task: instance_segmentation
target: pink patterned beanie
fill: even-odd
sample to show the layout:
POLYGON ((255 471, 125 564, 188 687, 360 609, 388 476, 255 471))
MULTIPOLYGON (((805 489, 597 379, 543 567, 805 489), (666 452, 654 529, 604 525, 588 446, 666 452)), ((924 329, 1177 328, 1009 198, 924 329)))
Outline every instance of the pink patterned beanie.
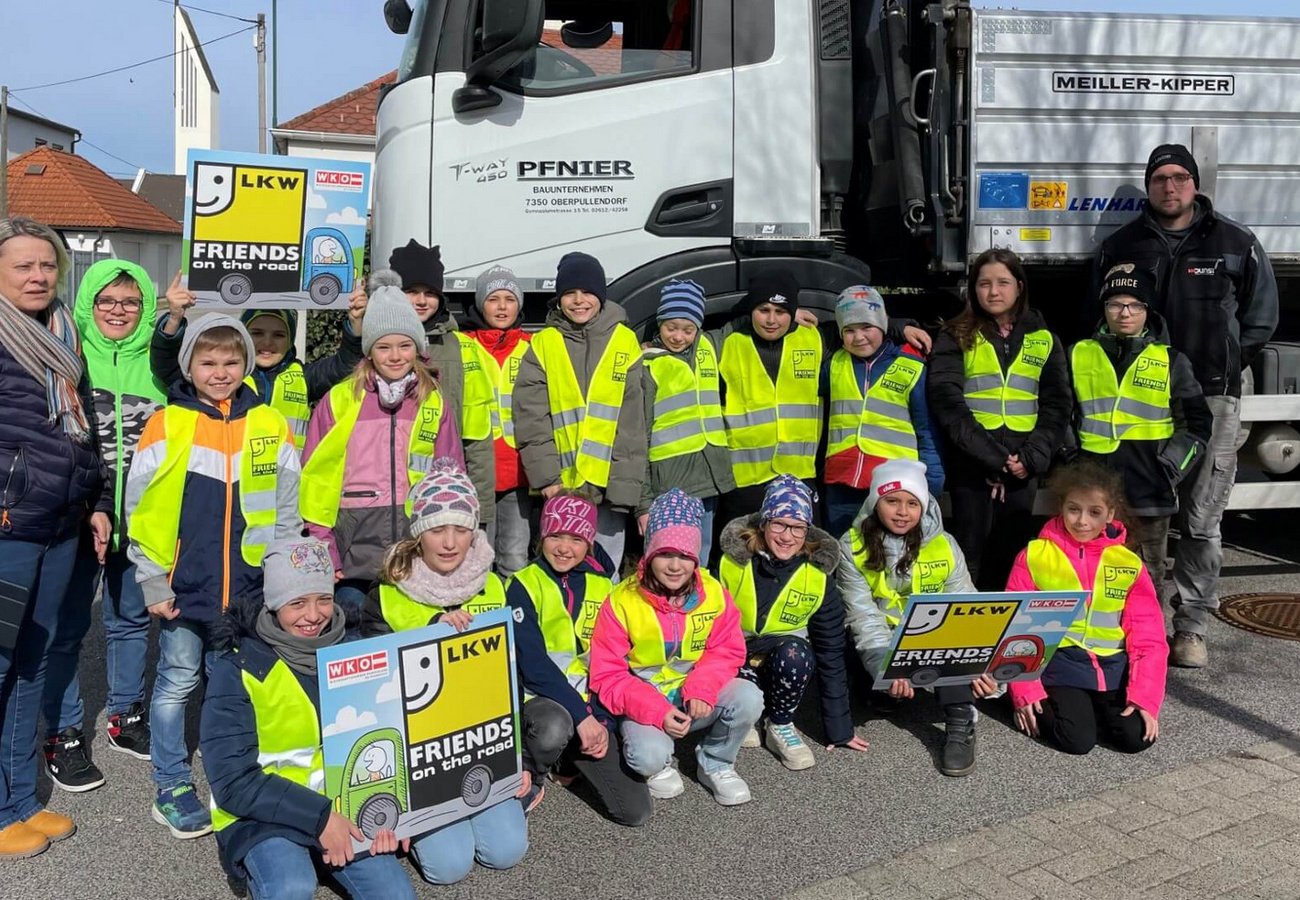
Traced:
POLYGON ((701 501, 675 487, 654 500, 649 510, 645 533, 644 561, 648 562, 657 555, 668 552, 679 553, 693 559, 698 565, 702 541, 701 526, 704 510, 701 501))
POLYGON ((423 532, 445 525, 453 525, 473 529, 479 526, 480 506, 473 483, 462 465, 451 458, 443 457, 434 461, 431 470, 411 491, 412 508, 410 530, 412 538, 418 539, 423 532))

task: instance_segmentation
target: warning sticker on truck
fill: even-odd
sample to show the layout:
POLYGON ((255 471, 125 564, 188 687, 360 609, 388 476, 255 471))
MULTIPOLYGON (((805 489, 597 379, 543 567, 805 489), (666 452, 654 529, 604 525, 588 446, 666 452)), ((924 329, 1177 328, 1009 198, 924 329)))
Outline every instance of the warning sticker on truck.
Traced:
POLYGON ((1056 93, 1095 93, 1166 94, 1229 96, 1235 94, 1235 77, 1231 75, 1213 74, 1123 72, 1087 72, 1053 71, 1052 76, 1052 90, 1056 93))
POLYGON ((1029 187, 1029 202, 1028 209, 1033 210, 1065 210, 1068 193, 1068 182, 1062 181, 1031 181, 1029 187))

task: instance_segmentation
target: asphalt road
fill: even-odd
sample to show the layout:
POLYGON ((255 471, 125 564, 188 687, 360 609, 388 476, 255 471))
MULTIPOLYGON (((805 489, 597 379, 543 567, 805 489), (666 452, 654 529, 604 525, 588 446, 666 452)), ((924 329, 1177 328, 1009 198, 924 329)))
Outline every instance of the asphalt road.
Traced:
MULTIPOLYGON (((866 754, 816 749, 818 765, 805 773, 787 773, 766 750, 743 750, 738 769, 751 785, 755 800, 742 808, 723 809, 694 780, 693 754, 681 754, 689 788, 681 798, 659 803, 652 823, 637 832, 611 825, 587 804, 585 794, 552 787, 530 822, 532 848, 520 867, 504 874, 477 869, 458 887, 419 886, 419 895, 449 899, 590 897, 615 898, 767 898, 860 868, 913 846, 1015 818, 1067 799, 1082 797, 1196 761, 1300 732, 1300 696, 1294 680, 1300 669, 1300 643, 1258 637, 1215 621, 1210 637, 1211 667, 1199 672, 1171 670, 1159 741, 1152 750, 1132 758, 1101 749, 1083 758, 1068 757, 1035 744, 1009 727, 1009 711, 999 704, 983 704, 977 771, 965 779, 944 779, 933 766, 941 738, 941 714, 929 696, 920 697, 892 720, 873 718, 863 704, 856 709, 860 732, 872 743, 866 754)), ((51 896, 104 898, 222 898, 230 896, 218 864, 214 839, 179 842, 150 820, 149 764, 111 752, 99 735, 93 743, 109 783, 95 792, 76 796, 54 790, 49 807, 76 819, 80 831, 36 859, 4 865, 0 881, 0 899, 51 896)), ((1236 517, 1226 527, 1227 541, 1251 548, 1227 551, 1223 593, 1274 590, 1300 591, 1300 545, 1288 515, 1275 514, 1258 522, 1236 517)), ((103 630, 95 626, 82 654, 86 702, 103 733, 103 630)), ((816 736, 815 703, 800 723, 816 736)), ((51 793, 50 782, 42 780, 42 797, 51 793)))

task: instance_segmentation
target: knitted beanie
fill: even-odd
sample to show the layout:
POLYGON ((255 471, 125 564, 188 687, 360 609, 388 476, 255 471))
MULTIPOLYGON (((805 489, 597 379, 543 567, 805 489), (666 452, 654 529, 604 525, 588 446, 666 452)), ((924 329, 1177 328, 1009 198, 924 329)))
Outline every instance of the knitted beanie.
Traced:
POLYGON ((1196 161, 1192 154, 1183 144, 1164 144, 1155 148, 1150 155, 1146 168, 1144 178, 1144 187, 1149 190, 1152 175, 1155 171, 1163 166, 1171 164, 1181 166, 1191 175, 1196 189, 1200 187, 1199 169, 1196 161))
POLYGON ((492 294, 498 291, 506 291, 514 295, 519 304, 522 312, 523 298, 523 293, 512 270, 499 266, 495 266, 481 273, 476 280, 475 299, 475 304, 480 313, 483 312, 486 299, 492 294))
POLYGON ((311 538, 293 538, 275 542, 267 549, 262 563, 264 578, 264 604, 270 611, 275 612, 300 597, 315 594, 334 595, 334 571, 327 544, 311 538))
POLYGON ((595 544, 597 528, 597 507, 589 500, 583 497, 561 494, 548 499, 543 507, 541 517, 541 538, 561 534, 573 535, 584 540, 591 546, 595 544))
POLYGON ((178 357, 183 378, 190 382, 194 381, 189 371, 195 346, 200 335, 218 328, 230 328, 239 334, 245 347, 245 356, 244 377, 248 377, 254 372, 256 363, 256 351, 252 340, 244 326, 239 320, 224 314, 208 314, 187 325, 182 339, 178 357))
POLYGON ((1157 290, 1156 282, 1152 274, 1146 269, 1134 263, 1120 263, 1109 270, 1104 278, 1099 300, 1104 304, 1110 297, 1122 295, 1130 296, 1149 306, 1153 303, 1157 290))
POLYGON ((799 284, 792 275, 784 271, 777 271, 755 277, 749 281, 748 292, 742 302, 740 311, 747 315, 763 303, 771 303, 785 309, 793 316, 799 307, 799 284))
POLYGON ((644 559, 647 563, 656 556, 668 552, 679 553, 689 557, 698 564, 702 540, 701 528, 704 511, 702 501, 677 488, 673 488, 655 499, 650 507, 644 537, 644 559))
POLYGON ((705 296, 703 288, 693 280, 673 280, 662 287, 657 316, 658 322, 674 319, 690 320, 698 329, 703 326, 705 307, 705 296))
POLYGON ((572 290, 579 290, 595 295, 603 304, 606 299, 607 286, 605 273, 600 262, 589 254, 578 252, 570 252, 561 258, 558 265, 555 286, 555 293, 557 298, 572 290))
POLYGON ((868 500, 873 506, 882 497, 897 491, 906 491, 916 497, 923 509, 928 506, 930 499, 926 478, 926 466, 918 460, 895 459, 878 465, 873 471, 868 500))
POLYGON ((479 527, 480 504, 472 481, 460 463, 448 457, 443 457, 434 461, 431 470, 412 490, 410 496, 412 507, 410 530, 412 538, 418 539, 422 533, 440 526, 451 525, 474 529, 479 527))
POLYGON ((864 285, 853 285, 840 293, 835 306, 835 315, 837 328, 841 333, 847 327, 854 325, 866 325, 875 327, 886 333, 888 332, 888 318, 883 300, 880 295, 874 288, 864 285))
POLYGON ((254 319, 265 316, 278 319, 286 325, 291 343, 296 333, 298 318, 297 310, 284 309, 286 310, 248 310, 240 314, 240 322, 246 326, 250 325, 254 319))
POLYGON ((401 289, 393 286, 379 287, 369 298, 362 322, 362 352, 368 357, 374 344, 384 336, 395 334, 411 337, 421 355, 427 352, 427 339, 424 328, 410 301, 401 289))
POLYGON ((777 518, 787 518, 810 524, 813 520, 813 495, 808 486, 801 480, 791 475, 782 474, 767 485, 760 513, 760 522, 764 523, 777 518))
POLYGON ((440 246, 426 247, 412 238, 405 246, 394 250, 389 256, 389 267, 400 275, 403 290, 422 285, 442 294, 444 283, 444 265, 440 256, 440 246))

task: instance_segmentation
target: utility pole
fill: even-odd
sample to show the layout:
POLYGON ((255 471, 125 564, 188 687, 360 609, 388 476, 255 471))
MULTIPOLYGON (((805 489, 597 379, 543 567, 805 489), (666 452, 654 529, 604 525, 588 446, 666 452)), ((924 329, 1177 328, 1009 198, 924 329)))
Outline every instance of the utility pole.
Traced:
POLYGON ((255 45, 257 53, 258 80, 259 153, 265 154, 267 135, 266 107, 266 34, 265 15, 260 12, 257 16, 257 27, 255 41, 255 45))
POLYGON ((278 29, 277 0, 272 0, 271 10, 272 52, 272 98, 271 103, 272 127, 278 127, 278 29))
POLYGON ((7 167, 8 141, 7 129, 8 111, 8 98, 9 90, 6 84, 0 87, 0 218, 8 218, 7 167))

